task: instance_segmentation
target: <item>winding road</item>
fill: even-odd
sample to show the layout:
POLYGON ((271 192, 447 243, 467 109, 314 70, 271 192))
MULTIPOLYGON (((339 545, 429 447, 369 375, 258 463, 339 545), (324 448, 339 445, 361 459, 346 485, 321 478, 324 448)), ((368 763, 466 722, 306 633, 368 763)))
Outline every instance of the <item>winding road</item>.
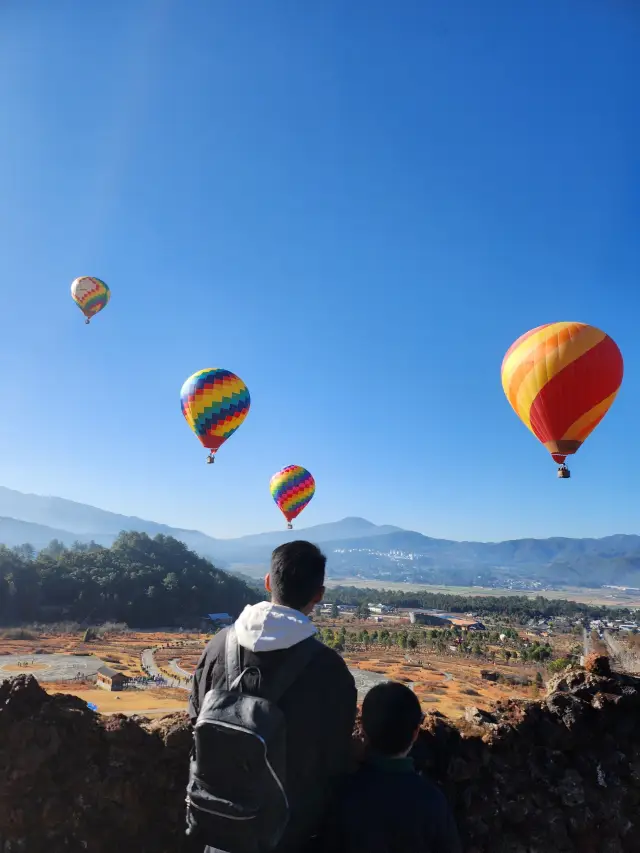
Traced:
POLYGON ((180 688, 185 690, 189 690, 189 686, 185 686, 180 680, 171 678, 161 671, 157 665, 154 658, 154 648, 147 648, 142 651, 141 656, 142 663, 150 675, 162 678, 167 682, 167 686, 180 688))

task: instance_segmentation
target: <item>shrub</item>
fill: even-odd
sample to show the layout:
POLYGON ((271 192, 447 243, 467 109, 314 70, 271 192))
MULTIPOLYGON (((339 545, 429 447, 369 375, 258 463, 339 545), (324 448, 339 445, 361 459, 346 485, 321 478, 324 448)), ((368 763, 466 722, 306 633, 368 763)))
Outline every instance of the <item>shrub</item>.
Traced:
POLYGON ((34 640, 38 638, 38 635, 32 631, 25 628, 10 628, 0 631, 0 638, 12 640, 34 640))

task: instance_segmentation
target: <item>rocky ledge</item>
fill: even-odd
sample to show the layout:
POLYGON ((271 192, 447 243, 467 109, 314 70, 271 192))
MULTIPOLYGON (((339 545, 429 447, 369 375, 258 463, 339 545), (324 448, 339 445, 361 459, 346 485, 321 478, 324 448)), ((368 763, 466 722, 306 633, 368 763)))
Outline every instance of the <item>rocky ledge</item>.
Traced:
MULTIPOLYGON (((607 659, 590 660, 588 669, 571 669, 551 680, 547 697, 541 702, 508 701, 489 712, 471 708, 458 728, 438 713, 429 715, 415 751, 417 764, 443 787, 455 809, 468 853, 637 853, 640 849, 640 679, 609 672, 607 659)), ((75 696, 48 696, 32 676, 20 676, 0 686, 0 853, 38 853, 135 851, 139 853, 187 853, 183 832, 184 787, 191 737, 186 714, 174 714, 155 721, 120 716, 100 717, 75 696)), ((354 756, 359 754, 360 733, 356 726, 354 756)))

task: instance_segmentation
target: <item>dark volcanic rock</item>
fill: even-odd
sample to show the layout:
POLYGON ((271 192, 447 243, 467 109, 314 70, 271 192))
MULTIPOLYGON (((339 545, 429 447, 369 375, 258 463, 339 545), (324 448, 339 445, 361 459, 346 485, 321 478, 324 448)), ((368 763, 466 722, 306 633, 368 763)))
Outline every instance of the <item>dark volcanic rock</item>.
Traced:
MULTIPOLYGON (((610 673, 598 665, 602 674, 573 669, 556 677, 551 684, 553 691, 541 702, 505 701, 485 720, 483 712, 470 712, 471 729, 480 736, 467 736, 440 714, 429 714, 413 754, 418 767, 441 785, 455 809, 467 853, 627 853, 640 850, 640 679, 610 673)), ((116 850, 140 853, 188 853, 183 833, 184 795, 191 735, 186 714, 174 714, 153 722, 121 716, 102 717, 90 711, 79 698, 47 695, 31 675, 0 684, 0 853, 81 853, 111 853, 116 850)), ((362 756, 362 735, 356 726, 354 758, 362 756)))

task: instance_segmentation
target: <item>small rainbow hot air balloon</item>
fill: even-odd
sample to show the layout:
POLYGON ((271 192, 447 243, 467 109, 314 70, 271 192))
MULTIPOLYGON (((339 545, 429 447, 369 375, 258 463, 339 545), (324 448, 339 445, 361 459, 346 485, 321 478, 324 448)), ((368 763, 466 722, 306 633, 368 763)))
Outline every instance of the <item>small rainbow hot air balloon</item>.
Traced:
POLYGON ((82 311, 86 318, 86 324, 90 324, 90 319, 103 309, 110 300, 110 290, 105 282, 95 277, 84 276, 75 279, 72 283, 71 288, 71 294, 74 301, 82 311))
POLYGON ((273 475, 270 481, 270 489, 272 497, 288 523, 288 528, 292 530, 292 522, 310 502, 315 493, 315 481, 310 472, 300 466, 290 465, 273 475))
POLYGON ((250 397, 248 389, 242 380, 232 372, 219 368, 206 368, 195 373, 184 382, 181 391, 181 406, 184 417, 204 447, 211 451, 206 462, 214 463, 214 455, 223 443, 235 432, 245 419, 250 407, 250 397))
POLYGON ((623 358, 615 342, 601 330, 586 324, 575 322, 559 322, 540 326, 523 335, 510 347, 503 360, 501 372, 503 389, 514 411, 545 447, 559 465, 558 476, 566 479, 571 475, 564 463, 568 455, 574 454, 607 413, 617 394, 623 378, 623 358))

